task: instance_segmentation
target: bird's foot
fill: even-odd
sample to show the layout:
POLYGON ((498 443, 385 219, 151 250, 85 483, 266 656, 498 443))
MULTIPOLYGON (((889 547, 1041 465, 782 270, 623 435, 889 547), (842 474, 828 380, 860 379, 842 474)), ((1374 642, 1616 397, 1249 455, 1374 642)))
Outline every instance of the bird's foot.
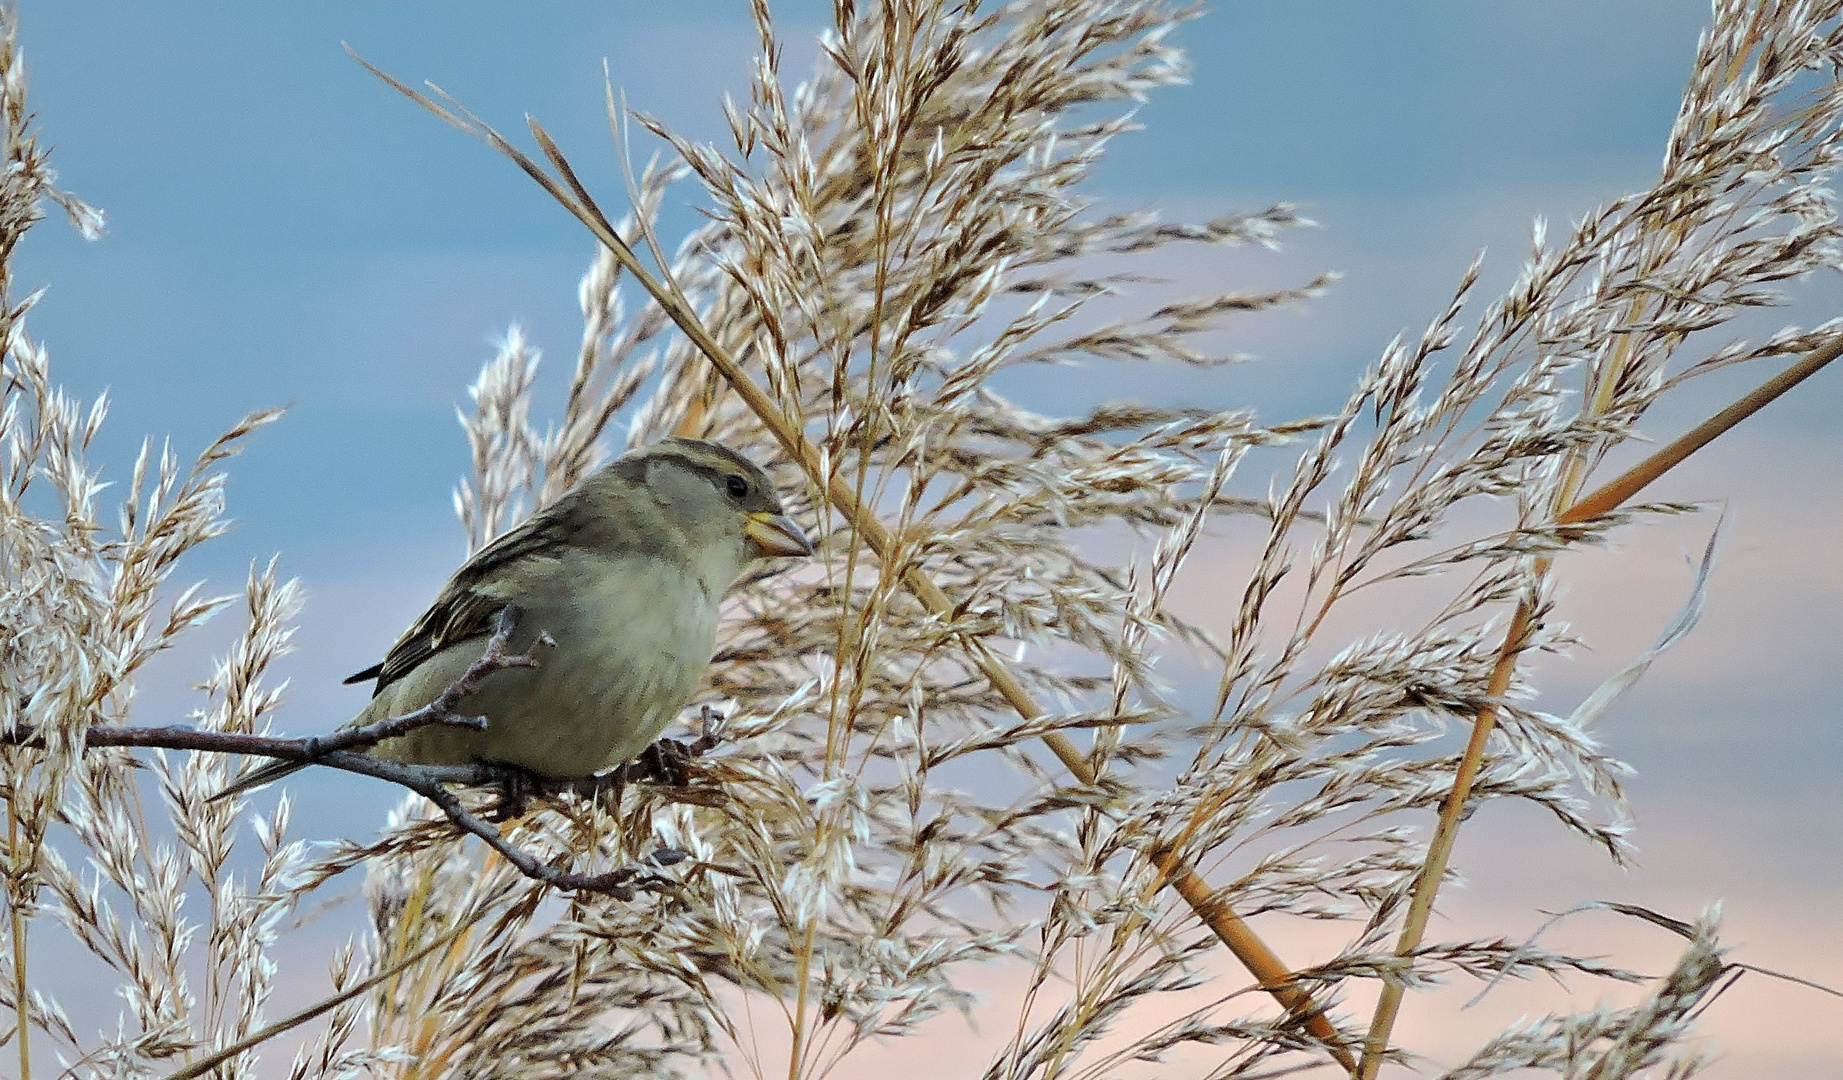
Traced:
POLYGON ((627 772, 627 779, 681 788, 692 785, 693 779, 690 762, 716 748, 723 740, 724 715, 704 705, 700 712, 699 735, 690 741, 662 738, 650 745, 638 755, 627 772))
POLYGON ((685 787, 690 785, 692 779, 689 764, 696 755, 691 746, 677 740, 662 738, 649 746, 639 755, 637 762, 641 767, 641 779, 673 787, 685 787))
POLYGON ((719 744, 722 717, 705 708, 703 734, 689 742, 662 738, 643 751, 630 766, 630 777, 636 781, 658 785, 662 789, 661 796, 670 802, 709 806, 721 806, 726 796, 717 772, 709 767, 694 767, 692 763, 719 744))
POLYGON ((517 766, 501 763, 491 763, 497 774, 499 800, 489 815, 489 820, 497 824, 507 823, 525 815, 533 796, 544 789, 543 781, 530 771, 517 766))
POLYGON ((699 736, 688 745, 687 750, 691 756, 701 756, 720 745, 724 739, 726 716, 706 705, 700 707, 700 715, 699 736))

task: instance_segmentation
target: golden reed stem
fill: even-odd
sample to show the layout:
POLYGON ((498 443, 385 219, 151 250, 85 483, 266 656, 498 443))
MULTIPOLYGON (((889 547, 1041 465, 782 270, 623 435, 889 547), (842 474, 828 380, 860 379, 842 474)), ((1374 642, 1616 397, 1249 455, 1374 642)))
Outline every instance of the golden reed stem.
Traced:
MULTIPOLYGON (((1842 355, 1843 337, 1808 354, 1742 398, 1601 487, 1578 500, 1556 517, 1559 524, 1576 524, 1610 512, 1698 450, 1842 355)), ((1427 858, 1416 881, 1410 907, 1397 948, 1398 956, 1412 952, 1422 940, 1497 713, 1494 703, 1480 710, 1429 847, 1427 858)), ((1359 1080, 1375 1080, 1405 993, 1402 984, 1386 981, 1364 1047, 1359 1080)), ((1531 610, 1522 602, 1508 628, 1489 682, 1489 696, 1499 698, 1506 690, 1530 626, 1531 610)), ((1546 571, 1548 560, 1543 559, 1538 572, 1546 571)))

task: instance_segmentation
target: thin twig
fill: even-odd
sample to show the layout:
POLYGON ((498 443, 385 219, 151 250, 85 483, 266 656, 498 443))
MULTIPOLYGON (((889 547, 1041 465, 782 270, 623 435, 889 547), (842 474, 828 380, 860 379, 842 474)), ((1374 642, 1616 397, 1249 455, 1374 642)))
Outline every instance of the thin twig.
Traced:
MULTIPOLYGON (((628 866, 597 874, 584 874, 563 870, 541 862, 529 852, 512 844, 497 827, 466 810, 459 797, 452 791, 436 783, 399 779, 400 783, 429 799, 458 827, 478 837, 525 876, 564 891, 604 893, 622 900, 631 899, 637 889, 666 883, 668 879, 660 878, 640 867, 628 866)), ((676 850, 663 850, 650 858, 654 865, 669 865, 683 857, 676 850)))
MULTIPOLYGON (((510 843, 496 827, 468 811, 447 785, 484 786, 503 785, 516 777, 512 771, 484 763, 455 766, 432 766, 391 762, 354 750, 326 750, 323 744, 331 739, 283 739, 172 726, 144 728, 92 728, 86 735, 86 747, 120 747, 238 754, 315 765, 385 780, 410 790, 432 801, 456 827, 482 839, 526 876, 564 890, 602 892, 629 899, 642 872, 629 867, 591 876, 569 872, 539 862, 536 857, 510 843)), ((599 776, 538 781, 537 790, 544 793, 570 791, 592 796, 615 789, 637 775, 650 778, 650 769, 644 765, 599 776)), ((39 735, 27 727, 0 737, 0 744, 35 745, 39 735)), ((424 717, 418 726, 448 721, 424 717)), ((402 731, 390 728, 382 738, 402 731)), ((392 721, 370 727, 386 728, 392 721)))
MULTIPOLYGON (((1480 710, 1441 813, 1422 868, 1416 880, 1409 910, 1396 950, 1398 955, 1407 955, 1420 945, 1497 715, 1496 701, 1505 693, 1532 624, 1532 610, 1526 600, 1519 604, 1499 651, 1486 694, 1492 702, 1480 710)), ((1843 337, 1805 356, 1727 408, 1665 446, 1618 477, 1580 499, 1556 517, 1559 524, 1578 524, 1611 512, 1677 464, 1843 354, 1843 337)), ((1360 1080, 1373 1080, 1379 1070, 1405 991, 1403 983, 1385 982, 1364 1047, 1360 1080)))
MULTIPOLYGON (((430 703, 409 713, 370 724, 342 729, 330 735, 294 739, 201 729, 187 726, 135 727, 93 726, 84 732, 85 747, 116 747, 183 750, 257 756, 304 764, 321 764, 366 775, 380 775, 366 763, 376 760, 357 752, 423 727, 439 725, 485 731, 487 718, 457 714, 454 707, 490 674, 507 668, 537 668, 536 647, 549 642, 548 635, 541 635, 531 651, 511 655, 506 648, 518 614, 514 605, 507 605, 495 615, 494 630, 482 655, 430 703)), ((44 740, 31 725, 20 725, 11 731, 0 733, 0 744, 41 748, 44 740)), ((463 782, 444 774, 440 782, 463 782)), ((469 777, 478 776, 477 770, 467 767, 469 777)))
MULTIPOLYGON (((527 877, 566 891, 599 892, 630 900, 636 888, 659 883, 643 869, 627 867, 588 876, 550 866, 510 842, 498 828, 467 810, 459 797, 445 785, 504 786, 515 780, 531 783, 523 774, 484 762, 458 766, 433 766, 387 761, 362 752, 380 742, 433 724, 484 730, 486 718, 458 715, 453 709, 486 678, 501 669, 537 667, 534 650, 550 640, 541 634, 529 652, 510 654, 507 646, 518 616, 514 605, 506 605, 495 615, 494 630, 481 657, 429 704, 408 714, 321 737, 287 739, 176 726, 141 728, 93 727, 85 732, 85 747, 120 747, 238 754, 327 767, 393 782, 431 800, 456 827, 481 839, 527 877)), ((568 791, 594 798, 636 779, 651 778, 655 763, 643 759, 601 776, 535 780, 537 791, 548 794, 568 791)), ((39 733, 28 725, 0 735, 0 744, 31 746, 43 744, 39 733)), ((651 860, 656 866, 678 861, 670 853, 655 853, 651 860)))
MULTIPOLYGON (((876 554, 886 557, 895 546, 888 530, 841 477, 827 475, 820 455, 791 418, 704 327, 698 314, 673 288, 653 275, 609 223, 546 132, 534 119, 527 122, 542 149, 563 179, 559 181, 485 122, 449 99, 453 112, 369 63, 347 45, 347 53, 367 70, 420 105, 505 154, 588 229, 641 284, 769 430, 790 457, 876 554)), ((1307 992, 1300 990, 1292 971, 1173 849, 1155 848, 1148 854, 1184 900, 1251 973, 1290 1013, 1303 1016, 1310 1034, 1324 1041, 1341 1065, 1354 1074, 1358 1063, 1342 1046, 1342 1039, 1307 992)), ((1022 720, 1035 720, 1046 713, 1016 676, 975 637, 959 635, 974 665, 1022 720)), ((933 615, 951 620, 957 611, 952 599, 919 567, 912 565, 903 570, 902 581, 933 615)), ((1049 732, 1041 738, 1081 784, 1092 785, 1096 777, 1087 757, 1061 732, 1049 732)))
POLYGON ((488 726, 486 717, 460 715, 455 711, 462 698, 472 694, 487 677, 499 671, 514 668, 534 669, 540 666, 535 654, 538 647, 554 647, 554 642, 547 633, 541 633, 530 649, 521 654, 509 654, 509 642, 519 614, 515 604, 507 604, 495 614, 492 631, 482 655, 434 699, 419 709, 369 725, 341 730, 330 736, 307 740, 309 751, 328 752, 369 747, 419 728, 436 724, 484 731, 488 726))
MULTIPOLYGON (((523 776, 505 768, 486 763, 445 766, 389 762, 352 750, 310 749, 315 739, 285 739, 206 730, 182 726, 154 727, 95 727, 86 732, 86 748, 115 747, 134 749, 163 749, 262 757, 329 768, 389 781, 416 790, 423 784, 487 787, 501 785, 516 776, 528 784, 533 794, 551 796, 570 794, 587 799, 601 798, 629 784, 662 780, 658 765, 644 756, 617 768, 593 776, 560 778, 523 776)), ((16 732, 0 734, 0 745, 37 747, 43 744, 35 729, 23 725, 16 732)), ((701 738, 684 749, 694 757, 710 744, 701 738)))
MULTIPOLYGON (((433 802, 456 827, 480 838, 526 876, 564 890, 608 893, 627 900, 645 872, 629 867, 591 876, 564 871, 537 861, 536 857, 512 844, 496 827, 470 812, 446 785, 497 786, 523 776, 507 769, 483 763, 454 766, 432 766, 391 762, 351 749, 325 750, 326 739, 282 739, 173 726, 148 728, 92 728, 86 735, 86 747, 119 747, 225 753, 258 756, 325 767, 384 780, 411 790, 433 802)), ((597 777, 538 780, 536 790, 545 794, 569 791, 593 797, 615 789, 634 778, 652 778, 650 763, 636 763, 597 777)), ((39 736, 31 728, 0 736, 0 744, 33 745, 39 736)), ((418 726, 447 721, 423 717, 418 726)), ((391 721, 370 728, 385 728, 391 721)))

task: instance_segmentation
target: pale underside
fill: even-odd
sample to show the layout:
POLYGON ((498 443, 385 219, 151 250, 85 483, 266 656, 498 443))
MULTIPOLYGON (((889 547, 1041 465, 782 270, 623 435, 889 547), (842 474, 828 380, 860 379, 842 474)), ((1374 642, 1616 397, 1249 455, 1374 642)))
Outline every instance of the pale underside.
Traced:
MULTIPOLYGON (((575 552, 565 560, 544 560, 548 572, 526 575, 510 590, 520 612, 510 648, 528 650, 541 632, 550 634, 557 647, 536 649, 537 669, 507 669, 489 675, 479 690, 459 700, 457 713, 487 717, 484 732, 437 724, 380 744, 374 753, 390 760, 438 765, 486 762, 514 765, 545 776, 582 777, 631 759, 657 738, 685 704, 713 653, 719 589, 707 591, 696 578, 660 559, 633 556, 611 557, 575 552)), ((353 723, 367 724, 412 711, 432 701, 482 655, 487 639, 478 636, 439 651, 378 694, 353 723)))

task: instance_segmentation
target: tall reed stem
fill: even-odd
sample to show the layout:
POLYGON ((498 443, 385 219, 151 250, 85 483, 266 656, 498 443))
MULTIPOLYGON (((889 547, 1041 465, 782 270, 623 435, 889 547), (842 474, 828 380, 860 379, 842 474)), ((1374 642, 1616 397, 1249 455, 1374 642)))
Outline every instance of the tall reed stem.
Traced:
MULTIPOLYGON (((1559 524, 1579 523, 1610 512, 1695 452, 1843 354, 1843 337, 1812 352, 1742 398, 1601 487, 1578 500, 1556 517, 1559 524)), ((1495 721, 1498 707, 1489 704, 1478 712, 1471 735, 1440 816, 1423 868, 1418 877, 1396 954, 1406 956, 1420 945, 1495 721)), ((1359 1080, 1375 1080, 1400 1008, 1405 988, 1397 982, 1385 982, 1365 1044, 1359 1080)), ((1506 693, 1533 616, 1527 601, 1519 604, 1498 654, 1489 684, 1489 696, 1495 700, 1506 693)), ((1538 563, 1538 574, 1546 572, 1550 559, 1538 563)))
MULTIPOLYGON (((12 961, 14 980, 13 991, 16 1005, 15 1038, 18 1052, 20 1080, 30 1080, 31 1073, 29 997, 27 987, 26 922, 19 891, 8 881, 8 891, 12 961)), ((17 861, 19 851, 19 824, 16 806, 8 802, 8 848, 17 861)))

